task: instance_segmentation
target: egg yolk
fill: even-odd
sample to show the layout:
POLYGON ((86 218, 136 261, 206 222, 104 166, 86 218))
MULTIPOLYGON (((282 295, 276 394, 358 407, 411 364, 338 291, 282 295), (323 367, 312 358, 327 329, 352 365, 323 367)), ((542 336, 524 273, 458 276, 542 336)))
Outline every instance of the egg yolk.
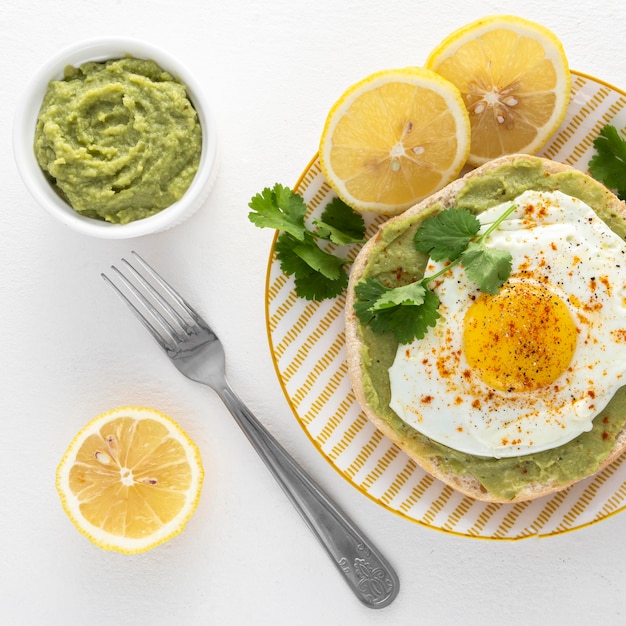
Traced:
POLYGON ((572 358, 576 346, 577 332, 571 313, 563 300, 542 285, 524 282, 514 283, 508 283, 495 295, 483 294, 472 304, 465 315, 463 340, 465 356, 469 364, 486 384, 493 388, 504 391, 532 391, 549 385, 565 372, 572 358))

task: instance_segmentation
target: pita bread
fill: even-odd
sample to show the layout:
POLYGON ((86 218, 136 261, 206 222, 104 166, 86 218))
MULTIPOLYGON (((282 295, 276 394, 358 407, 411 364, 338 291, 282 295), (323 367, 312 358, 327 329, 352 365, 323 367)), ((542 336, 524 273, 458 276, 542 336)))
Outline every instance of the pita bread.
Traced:
MULTIPOLYGON (((485 481, 461 465, 453 467, 445 461, 445 446, 440 446, 433 452, 432 442, 402 422, 385 403, 384 394, 370 378, 370 369, 380 355, 370 353, 367 335, 371 330, 363 328, 354 312, 354 288, 366 272, 372 273, 371 262, 408 223, 416 227, 425 216, 455 205, 469 180, 481 177, 500 168, 512 171, 516 168, 536 168, 559 188, 558 178, 575 174, 589 191, 595 202, 603 204, 609 210, 605 220, 616 230, 610 222, 621 224, 622 236, 626 233, 626 205, 600 183, 569 166, 545 159, 526 155, 510 155, 490 162, 472 171, 408 210, 384 223, 360 251, 352 267, 346 302, 346 344, 349 370, 355 395, 368 419, 427 472, 464 494, 477 499, 490 502, 513 502, 533 499, 563 489, 604 468, 626 450, 626 386, 619 390, 614 398, 620 408, 614 438, 614 446, 605 458, 599 460, 583 475, 574 480, 565 478, 556 470, 548 479, 531 479, 516 488, 514 492, 501 492, 485 485, 485 481)), ((493 461, 491 472, 498 472, 497 459, 489 459, 487 463, 493 461)), ((496 193, 505 193, 497 189, 496 193)))

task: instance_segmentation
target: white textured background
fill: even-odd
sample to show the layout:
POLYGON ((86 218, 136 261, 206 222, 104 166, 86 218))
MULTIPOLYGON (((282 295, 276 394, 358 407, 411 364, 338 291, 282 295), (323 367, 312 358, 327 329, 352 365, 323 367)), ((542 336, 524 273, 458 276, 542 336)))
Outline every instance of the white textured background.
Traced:
MULTIPOLYGON (((0 182, 0 346, 3 364, 0 388, 0 625, 110 624, 189 625, 448 624, 617 624, 625 621, 623 591, 626 580, 626 516, 622 514, 576 532, 545 539, 502 542, 465 539, 421 527, 384 510, 355 490, 319 456, 293 417, 278 385, 268 350, 264 316, 264 280, 272 233, 254 228, 247 219, 249 197, 276 181, 292 186, 315 151, 327 110, 346 87, 375 70, 423 63, 429 51, 454 28, 488 13, 502 12, 502 3, 488 0, 347 0, 245 2, 241 0, 147 0, 92 2, 81 0, 23 0, 13 3, 3 0, 0 10, 0 182), (35 70, 61 48, 81 39, 105 35, 131 36, 159 44, 186 63, 209 92, 218 124, 221 150, 221 172, 209 201, 192 220, 166 233, 129 242, 91 240, 61 227, 39 209, 19 180, 12 156, 11 131, 16 99, 35 70), (177 285, 206 316, 226 344, 230 381, 252 410, 382 548, 402 579, 401 593, 392 606, 376 612, 359 604, 212 392, 179 376, 98 275, 132 247, 139 251, 177 285), (182 536, 146 554, 130 557, 100 551, 75 531, 62 510, 54 488, 54 470, 72 436, 91 416, 127 403, 155 406, 176 418, 200 445, 207 474, 199 508, 182 536)), ((626 89, 626 4, 621 0, 601 2, 528 0, 509 3, 504 10, 544 23, 562 39, 572 67, 626 89)))

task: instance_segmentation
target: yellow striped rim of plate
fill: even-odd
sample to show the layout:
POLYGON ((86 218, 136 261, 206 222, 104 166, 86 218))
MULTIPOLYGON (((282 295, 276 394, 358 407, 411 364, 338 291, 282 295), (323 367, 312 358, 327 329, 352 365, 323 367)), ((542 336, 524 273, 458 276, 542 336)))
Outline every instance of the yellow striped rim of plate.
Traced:
MULTIPOLYGON (((428 475, 369 422, 355 400, 350 383, 345 355, 343 322, 344 296, 318 303, 300 299, 295 295, 292 279, 281 272, 272 244, 266 279, 266 322, 271 354, 281 387, 296 418, 316 448, 341 475, 362 493, 386 509, 421 525, 456 535, 478 538, 505 540, 554 535, 582 528, 626 509, 626 458, 622 458, 594 476, 554 495, 523 503, 494 504, 477 501, 461 494, 428 475)), ((603 126, 610 123, 623 131, 626 127, 626 93, 590 76, 572 71, 572 98, 565 120, 539 155, 585 170, 594 151, 593 141, 603 126)), ((318 159, 315 155, 294 187, 304 198, 312 215, 319 214, 334 194, 322 175, 318 159)), ((385 219, 380 215, 366 218, 369 237, 385 219)))

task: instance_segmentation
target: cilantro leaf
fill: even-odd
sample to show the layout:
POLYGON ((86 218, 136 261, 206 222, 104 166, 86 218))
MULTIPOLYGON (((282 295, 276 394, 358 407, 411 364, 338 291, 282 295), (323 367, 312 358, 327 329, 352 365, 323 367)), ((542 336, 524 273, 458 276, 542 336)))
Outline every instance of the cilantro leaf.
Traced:
POLYGON ((307 233, 303 242, 299 241, 287 233, 281 233, 276 242, 276 251, 277 257, 281 264, 281 270, 290 275, 301 276, 308 275, 312 272, 316 272, 331 280, 339 278, 347 261, 324 251, 316 244, 311 234, 307 233))
POLYGON ((386 290, 376 301, 372 307, 375 311, 399 305, 414 305, 418 306, 424 303, 426 288, 419 282, 414 282, 406 285, 386 290))
POLYGON ((356 298, 354 304, 355 313, 360 321, 365 324, 369 324, 375 316, 375 304, 388 289, 378 281, 371 278, 358 282, 355 286, 355 294, 356 298))
POLYGON ((258 227, 267 227, 287 232, 300 241, 304 240, 306 231, 304 220, 307 208, 302 196, 296 194, 289 188, 278 183, 271 189, 266 187, 262 193, 255 195, 248 204, 252 210, 248 215, 249 220, 258 227))
POLYGON ((594 177, 611 189, 615 190, 620 199, 626 200, 626 141, 622 139, 616 128, 611 125, 607 125, 602 128, 599 135, 594 141, 594 146, 597 152, 589 161, 589 170, 594 177))
POLYGON ((337 279, 330 279, 318 273, 313 272, 306 276, 300 276, 295 278, 295 289, 298 296, 307 300, 318 301, 337 297, 345 290, 348 284, 348 276, 346 272, 341 272, 337 279))
POLYGON ((316 243, 311 233, 307 232, 304 241, 300 242, 288 233, 283 232, 278 237, 275 246, 276 255, 282 271, 286 274, 294 277, 296 294, 304 299, 320 301, 338 296, 346 288, 348 281, 348 276, 344 268, 345 260, 323 251, 316 243))
POLYGON ((317 228, 316 234, 319 238, 328 240, 340 246, 357 243, 363 243, 363 238, 356 238, 336 228, 331 225, 313 218, 313 223, 317 228))
POLYGON ((379 333, 391 332, 399 343, 405 344, 424 337, 429 327, 434 327, 438 318, 439 299, 433 291, 427 289, 419 282, 395 288, 387 288, 375 279, 370 278, 355 285, 356 298, 354 305, 355 314, 362 323, 369 325, 374 332, 379 333))
POLYGON ((323 250, 312 240, 307 239, 305 242, 299 243, 293 246, 293 251, 315 271, 320 273, 327 278, 333 280, 337 279, 343 271, 343 268, 347 261, 323 250))
POLYGON ((469 279, 477 284, 480 290, 492 294, 497 293, 510 274, 512 265, 512 255, 507 251, 488 248, 482 243, 470 243, 466 251, 462 254, 461 261, 469 279))
POLYGON ((289 276, 302 277, 312 274, 313 270, 300 255, 297 254, 294 249, 299 240, 287 233, 281 233, 276 240, 275 248, 276 256, 280 264, 281 270, 289 276))
POLYGON ((429 327, 434 327, 440 316, 438 310, 440 302, 438 297, 433 291, 426 289, 425 294, 424 301, 422 305, 418 307, 401 306, 397 312, 396 322, 401 324, 394 334, 399 343, 406 344, 411 342, 415 339, 422 339, 426 334, 429 327), (411 312, 411 308, 416 309, 411 312))
POLYGON ((435 261, 449 260, 453 261, 457 259, 467 247, 470 242, 478 233, 481 225, 478 219, 468 209, 447 209, 423 221, 414 236, 414 243, 417 250, 426 253, 435 261))
POLYGON ((338 245, 344 245, 363 242, 365 234, 365 223, 363 217, 357 213, 348 205, 336 196, 332 201, 328 203, 321 215, 321 220, 313 220, 313 222, 318 228, 316 235, 321 238, 327 239, 338 245))

